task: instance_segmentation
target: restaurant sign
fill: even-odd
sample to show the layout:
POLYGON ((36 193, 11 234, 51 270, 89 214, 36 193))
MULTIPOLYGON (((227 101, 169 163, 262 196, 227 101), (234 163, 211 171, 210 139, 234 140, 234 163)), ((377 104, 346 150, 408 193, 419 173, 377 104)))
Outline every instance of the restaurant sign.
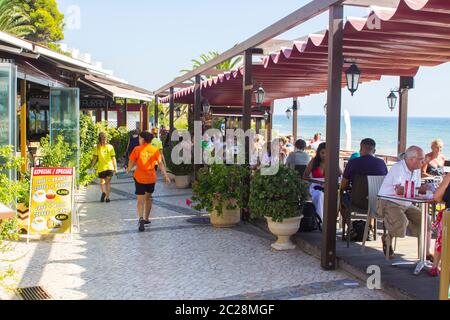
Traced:
POLYGON ((74 210, 74 192, 75 172, 75 168, 33 168, 31 179, 30 205, 28 229, 30 235, 61 234, 72 233, 72 225, 74 210))
POLYGON ((82 99, 81 101, 80 99, 80 104, 81 108, 87 109, 91 109, 106 108, 108 105, 108 100, 102 99, 82 99))

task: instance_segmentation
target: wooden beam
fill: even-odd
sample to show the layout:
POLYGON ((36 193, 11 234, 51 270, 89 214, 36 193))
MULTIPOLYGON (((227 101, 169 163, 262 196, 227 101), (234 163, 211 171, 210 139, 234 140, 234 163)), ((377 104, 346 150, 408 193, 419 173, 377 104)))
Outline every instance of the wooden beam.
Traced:
POLYGON ((154 127, 157 128, 158 128, 159 120, 159 96, 157 95, 155 95, 155 99, 154 114, 154 127))
POLYGON ((124 122, 124 126, 128 129, 127 113, 128 109, 128 100, 126 99, 124 99, 124 104, 123 109, 124 115, 123 120, 124 122))
POLYGON ((400 77, 400 82, 399 103, 398 138, 398 154, 404 153, 406 151, 407 147, 408 120, 408 102, 409 88, 402 88, 402 84, 403 84, 407 77, 400 77))
POLYGON ((248 49, 256 48, 261 44, 276 37, 281 34, 328 10, 331 5, 342 3, 345 0, 314 0, 282 19, 263 30, 245 41, 228 50, 219 56, 202 65, 198 68, 180 77, 165 85, 156 91, 156 94, 161 93, 180 83, 187 81, 193 78, 197 75, 201 75, 208 70, 213 68, 219 64, 245 52, 248 49))
POLYGON ((296 96, 293 100, 293 135, 294 143, 297 141, 298 137, 298 99, 296 96))
MULTIPOLYGON (((200 74, 195 76, 194 99, 194 105, 193 109, 194 117, 194 130, 195 128, 195 123, 201 121, 202 101, 201 86, 201 78, 200 74)), ((197 180, 198 176, 198 171, 201 166, 200 165, 203 159, 202 154, 202 150, 201 146, 203 134, 203 129, 202 132, 198 133, 196 136, 194 131, 194 144, 198 147, 194 149, 194 179, 197 180)))
POLYGON ((442 271, 441 269, 440 290, 440 301, 448 301, 450 297, 449 296, 450 274, 450 215, 450 211, 445 211, 443 215, 442 228, 442 258, 441 263, 442 271))
POLYGON ((329 66, 328 85, 327 132, 326 163, 325 172, 326 176, 324 208, 323 234, 321 266, 325 270, 336 270, 336 228, 338 208, 339 159, 340 143, 342 78, 343 66, 343 6, 339 4, 330 7, 329 16, 329 66))
POLYGON ((384 7, 397 8, 400 1, 401 0, 347 0, 342 4, 351 6, 368 7, 374 5, 381 7, 384 7))
POLYGON ((170 97, 169 106, 170 110, 169 111, 169 124, 170 132, 171 132, 175 129, 174 122, 175 103, 174 102, 174 89, 175 88, 171 87, 169 97, 170 97))
MULTIPOLYGON (((252 63, 252 59, 253 55, 251 49, 245 51, 244 58, 244 64, 243 87, 243 127, 244 133, 251 129, 252 100, 253 88, 252 63)), ((246 164, 250 164, 250 141, 249 137, 246 137, 245 154, 245 158, 246 164)))
POLYGON ((20 95, 21 99, 20 114, 20 144, 21 156, 24 161, 21 167, 22 174, 25 174, 27 169, 27 110, 26 87, 26 80, 20 80, 20 95))

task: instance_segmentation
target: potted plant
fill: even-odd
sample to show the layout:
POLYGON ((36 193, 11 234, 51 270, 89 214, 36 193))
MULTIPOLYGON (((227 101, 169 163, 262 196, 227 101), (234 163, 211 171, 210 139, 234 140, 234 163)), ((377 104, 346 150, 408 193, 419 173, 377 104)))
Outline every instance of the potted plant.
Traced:
POLYGON ((261 172, 257 172, 252 179, 250 191, 249 206, 250 211, 253 218, 262 217, 267 219, 269 230, 279 238, 276 243, 272 244, 272 248, 278 251, 295 249, 295 246, 291 240, 291 236, 297 233, 300 227, 300 223, 302 218, 302 210, 307 200, 308 190, 305 182, 300 179, 296 171, 287 167, 281 166, 275 175, 262 175, 261 172))
POLYGON ((190 187, 191 180, 191 176, 194 169, 194 166, 191 164, 174 164, 172 157, 172 150, 176 147, 178 143, 177 143, 163 149, 165 161, 169 173, 172 174, 175 181, 175 186, 179 189, 185 189, 190 187))
POLYGON ((245 181, 250 180, 250 168, 243 166, 214 164, 212 166, 199 170, 198 180, 193 185, 193 191, 194 195, 192 200, 197 203, 194 207, 198 211, 205 209, 210 213, 212 225, 217 228, 227 228, 235 226, 241 222, 241 210, 244 206, 244 200, 248 198, 249 188, 245 181))

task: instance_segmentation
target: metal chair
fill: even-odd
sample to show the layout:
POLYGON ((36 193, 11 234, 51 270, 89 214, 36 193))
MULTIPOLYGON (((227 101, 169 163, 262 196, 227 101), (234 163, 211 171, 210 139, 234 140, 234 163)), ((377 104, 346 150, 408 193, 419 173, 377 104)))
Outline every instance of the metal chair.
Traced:
POLYGON ((376 241, 377 233, 377 222, 378 218, 377 207, 378 195, 382 185, 385 178, 384 176, 367 176, 368 194, 368 205, 366 223, 362 247, 363 254, 365 251, 367 238, 369 234, 369 222, 373 219, 375 220, 374 229, 374 238, 376 241))
POLYGON ((302 179, 303 177, 307 167, 306 165, 297 165, 296 164, 295 169, 299 174, 302 179))
MULTIPOLYGON (((369 207, 368 200, 368 184, 366 176, 357 175, 353 178, 352 183, 352 190, 350 198, 350 204, 348 208, 346 208, 346 215, 347 235, 347 248, 350 248, 350 233, 352 229, 352 214, 356 213, 362 215, 367 215, 368 207, 369 207)), ((369 223, 369 220, 366 224, 366 227, 369 223)), ((345 233, 343 231, 343 236, 345 233)))

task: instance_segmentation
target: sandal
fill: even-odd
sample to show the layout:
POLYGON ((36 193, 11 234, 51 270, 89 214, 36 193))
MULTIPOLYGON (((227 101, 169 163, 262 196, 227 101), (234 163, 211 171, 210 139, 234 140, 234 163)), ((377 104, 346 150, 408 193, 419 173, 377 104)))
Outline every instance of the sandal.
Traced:
POLYGON ((429 270, 429 275, 432 277, 438 277, 440 275, 440 271, 439 268, 435 267, 429 270))

